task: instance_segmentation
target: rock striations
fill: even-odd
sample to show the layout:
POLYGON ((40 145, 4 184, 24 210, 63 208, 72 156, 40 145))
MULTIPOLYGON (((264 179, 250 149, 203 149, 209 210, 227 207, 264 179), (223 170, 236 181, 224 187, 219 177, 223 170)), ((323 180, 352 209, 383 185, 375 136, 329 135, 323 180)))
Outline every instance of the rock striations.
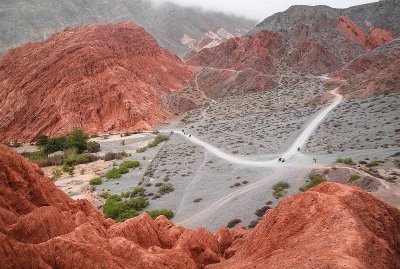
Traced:
POLYGON ((361 55, 352 61, 330 74, 330 77, 342 80, 346 80, 341 91, 354 96, 368 96, 382 93, 387 94, 391 92, 400 92, 400 39, 397 39, 389 43, 365 54, 361 55))
POLYGON ((400 211, 385 204, 358 188, 332 183, 325 183, 307 192, 289 197, 268 213, 253 231, 241 228, 230 230, 223 228, 214 235, 204 229, 190 230, 176 226, 165 218, 161 217, 154 221, 145 214, 118 224, 110 219, 106 219, 85 200, 74 201, 61 192, 43 173, 38 167, 4 146, 0 146, 0 268, 180 268, 184 269, 197 268, 341 268, 345 266, 352 268, 400 268, 400 211))
POLYGON ((10 139, 31 140, 41 134, 54 135, 66 134, 73 128, 83 128, 91 134, 105 132, 138 129, 147 129, 166 119, 171 114, 160 107, 160 98, 165 94, 183 89, 186 81, 192 79, 192 74, 178 57, 167 50, 160 48, 155 40, 141 27, 126 22, 117 24, 101 25, 90 25, 74 28, 68 28, 43 42, 31 43, 8 52, 0 61, 0 140, 10 139))

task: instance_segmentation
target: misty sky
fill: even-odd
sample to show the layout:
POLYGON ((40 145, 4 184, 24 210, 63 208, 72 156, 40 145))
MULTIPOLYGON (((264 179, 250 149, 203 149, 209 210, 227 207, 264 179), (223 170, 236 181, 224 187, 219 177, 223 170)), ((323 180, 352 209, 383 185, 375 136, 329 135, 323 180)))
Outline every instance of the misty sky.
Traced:
POLYGON ((332 7, 341 8, 373 2, 377 2, 378 0, 373 1, 363 0, 296 0, 292 1, 286 0, 152 0, 157 3, 169 1, 180 5, 189 6, 197 6, 202 7, 205 9, 220 11, 227 13, 233 13, 239 15, 243 15, 249 18, 256 19, 260 21, 269 16, 277 12, 284 11, 292 5, 327 5, 332 7))

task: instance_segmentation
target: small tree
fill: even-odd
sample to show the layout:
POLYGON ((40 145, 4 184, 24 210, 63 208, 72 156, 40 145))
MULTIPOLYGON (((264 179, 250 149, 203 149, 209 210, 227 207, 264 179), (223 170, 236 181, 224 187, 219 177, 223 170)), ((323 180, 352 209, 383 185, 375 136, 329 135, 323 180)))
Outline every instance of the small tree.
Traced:
POLYGON ((87 142, 89 138, 88 135, 86 135, 82 129, 75 129, 68 135, 67 139, 68 141, 68 148, 76 148, 78 151, 78 153, 81 153, 87 149, 87 142))

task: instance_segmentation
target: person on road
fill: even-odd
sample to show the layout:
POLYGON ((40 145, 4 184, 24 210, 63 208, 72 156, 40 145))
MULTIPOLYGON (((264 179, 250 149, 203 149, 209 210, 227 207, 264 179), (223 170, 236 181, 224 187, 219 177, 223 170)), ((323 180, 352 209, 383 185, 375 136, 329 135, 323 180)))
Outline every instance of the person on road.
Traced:
POLYGON ((189 134, 189 138, 191 138, 191 134, 189 134))
POLYGON ((297 151, 300 151, 300 147, 298 147, 297 151))
POLYGON ((315 158, 313 158, 314 163, 318 162, 317 161, 317 159, 315 158))
POLYGON ((284 157, 283 159, 282 157, 282 163, 286 162, 285 161, 284 157))
POLYGON ((282 158, 280 158, 279 157, 278 162, 281 162, 282 160, 282 158))

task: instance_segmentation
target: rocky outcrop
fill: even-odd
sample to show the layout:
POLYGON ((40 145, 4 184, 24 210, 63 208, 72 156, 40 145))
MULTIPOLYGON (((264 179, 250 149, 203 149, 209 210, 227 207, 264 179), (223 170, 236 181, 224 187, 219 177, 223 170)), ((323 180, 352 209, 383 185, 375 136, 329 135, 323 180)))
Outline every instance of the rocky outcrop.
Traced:
POLYGON ((386 93, 399 92, 400 88, 400 77, 399 73, 400 67, 400 40, 396 39, 388 44, 377 48, 372 51, 362 55, 330 74, 330 77, 336 79, 345 80, 345 84, 341 86, 342 92, 356 96, 367 96, 386 93))
POLYGON ((209 268, 334 268, 346 265, 352 268, 398 268, 400 264, 400 211, 387 205, 358 188, 332 183, 325 183, 306 192, 287 198, 274 209, 268 212, 254 230, 239 228, 232 230, 224 228, 214 234, 201 228, 194 231, 177 226, 162 216, 154 221, 146 214, 120 223, 105 218, 85 200, 74 201, 61 192, 43 173, 38 167, 4 146, 0 146, 0 268, 7 268, 209 268))
POLYGON ((68 28, 43 42, 33 43, 12 50, 4 56, 0 62, 0 140, 18 139, 23 140, 32 140, 41 134, 56 135, 66 134, 74 128, 84 128, 89 134, 136 129, 148 129, 169 117, 170 113, 161 107, 160 98, 166 94, 183 89, 186 81, 192 79, 192 74, 182 62, 172 53, 159 47, 156 41, 141 27, 126 22, 112 25, 89 25, 76 28, 68 28))

